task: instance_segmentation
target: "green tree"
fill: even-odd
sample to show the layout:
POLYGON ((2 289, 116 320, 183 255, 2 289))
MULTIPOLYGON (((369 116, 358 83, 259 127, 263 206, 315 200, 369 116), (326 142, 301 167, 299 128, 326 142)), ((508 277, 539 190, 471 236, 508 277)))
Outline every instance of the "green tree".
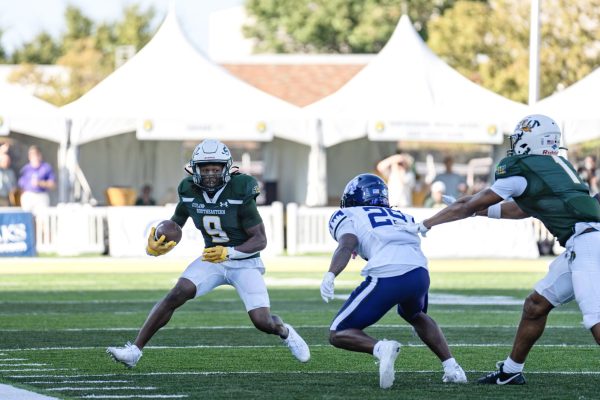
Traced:
POLYGON ((67 52, 71 46, 77 46, 76 41, 90 37, 92 35, 94 28, 94 24, 93 20, 84 14, 82 10, 75 6, 69 4, 65 11, 65 21, 66 31, 62 37, 63 52, 67 52))
POLYGON ((426 24, 432 15, 438 15, 448 8, 452 7, 456 0, 280 0, 248 0, 245 6, 251 21, 244 26, 245 35, 256 40, 255 51, 283 53, 296 52, 321 53, 374 53, 379 51, 388 40, 405 8, 422 36, 427 37, 426 24))
MULTIPOLYGON (((498 93, 518 101, 528 102, 529 43, 530 3, 519 0, 494 0, 486 4, 461 0, 441 16, 432 19, 429 24, 429 46, 452 66, 469 78, 498 93)), ((540 97, 546 97, 562 87, 568 86, 587 75, 600 64, 600 0, 546 0, 541 2, 540 97)))
POLYGON ((54 64, 60 55, 61 53, 61 47, 52 37, 48 32, 41 32, 30 41, 26 43, 20 48, 14 51, 11 57, 12 63, 17 64, 25 63, 36 64, 54 64))
POLYGON ((37 95, 57 105, 63 105, 80 97, 114 70, 114 53, 117 45, 133 45, 138 50, 149 41, 153 33, 151 25, 155 12, 152 6, 145 11, 135 4, 123 8, 123 18, 117 21, 97 24, 76 7, 70 5, 65 12, 66 30, 58 43, 53 42, 47 33, 42 41, 39 37, 15 52, 15 61, 23 64, 9 79, 14 82, 37 85, 39 89, 37 95), (41 60, 49 60, 69 71, 69 78, 44 76, 34 64, 46 63, 41 60))
POLYGON ((1 42, 2 37, 4 33, 4 30, 0 28, 0 64, 5 63, 8 61, 8 57, 6 52, 4 48, 2 47, 1 42))

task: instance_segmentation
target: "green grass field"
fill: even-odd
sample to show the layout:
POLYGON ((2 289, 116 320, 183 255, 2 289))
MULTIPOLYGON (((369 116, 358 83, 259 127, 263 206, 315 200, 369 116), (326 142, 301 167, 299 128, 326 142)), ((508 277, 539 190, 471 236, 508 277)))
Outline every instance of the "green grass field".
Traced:
MULTIPOLYGON (((519 318, 522 301, 546 269, 548 260, 432 260, 430 265, 432 282, 429 313, 441 326, 457 359, 466 371, 471 383, 464 385, 441 384, 441 364, 393 311, 367 331, 375 337, 399 340, 403 346, 396 364, 396 382, 390 391, 378 388, 377 367, 372 356, 338 350, 328 344, 328 325, 344 300, 326 304, 321 300, 318 288, 329 258, 316 256, 265 259, 273 312, 292 324, 311 346, 312 358, 308 364, 297 363, 277 337, 262 334, 253 328, 235 291, 224 288, 186 304, 176 313, 170 324, 153 338, 136 368, 129 370, 111 361, 104 352, 105 347, 133 340, 152 306, 173 285, 188 260, 80 258, 63 259, 45 258, 22 260, 7 259, 0 261, 0 382, 63 399, 87 398, 284 399, 525 399, 599 399, 597 386, 600 375, 600 352, 590 334, 581 326, 581 316, 575 303, 555 311, 550 316, 545 334, 531 353, 526 366, 527 385, 520 387, 488 387, 473 383, 479 376, 494 369, 495 362, 507 356, 519 318)), ((360 281, 358 261, 354 261, 336 282, 336 294, 347 294, 360 281)))

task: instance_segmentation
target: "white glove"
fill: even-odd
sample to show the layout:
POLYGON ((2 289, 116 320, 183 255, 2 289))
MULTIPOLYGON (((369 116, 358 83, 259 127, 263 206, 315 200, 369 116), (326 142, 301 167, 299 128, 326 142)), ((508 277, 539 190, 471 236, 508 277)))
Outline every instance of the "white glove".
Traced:
POLYGON ((442 195, 442 201, 445 205, 449 205, 453 204, 457 200, 455 197, 448 195, 442 195))
POLYGON ((412 233, 417 234, 421 234, 422 237, 426 237, 426 233, 430 230, 421 222, 415 223, 417 222, 414 223, 410 223, 402 226, 402 230, 412 233))
POLYGON ((322 299, 327 303, 334 298, 334 283, 335 275, 331 272, 327 272, 324 276, 321 285, 320 290, 322 299))

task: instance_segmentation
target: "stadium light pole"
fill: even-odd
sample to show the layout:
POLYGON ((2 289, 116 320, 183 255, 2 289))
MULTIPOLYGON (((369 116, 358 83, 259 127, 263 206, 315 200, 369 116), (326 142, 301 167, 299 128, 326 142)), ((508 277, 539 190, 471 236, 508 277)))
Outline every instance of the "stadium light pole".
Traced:
POLYGON ((540 74, 540 0, 531 0, 530 21, 530 33, 529 78, 529 93, 528 104, 531 106, 535 104, 539 98, 540 74))

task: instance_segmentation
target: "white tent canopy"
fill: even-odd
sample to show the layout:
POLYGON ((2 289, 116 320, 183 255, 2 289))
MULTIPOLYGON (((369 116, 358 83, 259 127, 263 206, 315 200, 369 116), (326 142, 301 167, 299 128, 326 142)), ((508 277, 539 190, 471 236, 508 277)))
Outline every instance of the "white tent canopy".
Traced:
POLYGON ((65 113, 73 120, 72 141, 80 144, 122 133, 136 131, 138 139, 153 140, 181 140, 214 137, 224 140, 270 141, 274 135, 306 144, 311 142, 304 138, 301 131, 304 127, 300 120, 299 109, 240 80, 212 62, 188 41, 179 24, 172 6, 165 20, 154 37, 137 55, 78 100, 64 107, 65 113))
POLYGON ((351 80, 335 93, 307 107, 306 112, 323 120, 324 146, 331 146, 341 142, 367 136, 370 140, 385 141, 407 140, 420 141, 491 143, 497 144, 502 142, 502 131, 512 127, 527 111, 526 106, 500 96, 472 82, 450 67, 430 50, 414 29, 408 16, 403 15, 390 40, 377 56, 351 80))
POLYGON ((533 108, 537 112, 547 115, 556 120, 562 127, 566 144, 573 144, 582 142, 588 140, 600 138, 600 115, 598 106, 600 103, 600 68, 598 68, 579 81, 560 92, 552 95, 538 102, 533 108))
POLYGON ((299 108, 264 92, 242 81, 211 61, 188 41, 180 26, 173 5, 157 33, 139 53, 78 100, 63 107, 65 114, 72 120, 71 141, 74 146, 79 146, 79 163, 90 184, 94 197, 102 199, 106 188, 112 186, 130 186, 138 190, 145 182, 154 185, 154 196, 158 201, 174 190, 183 174, 183 166, 186 160, 184 141, 199 141, 208 137, 226 141, 262 142, 266 160, 275 160, 276 164, 265 164, 265 179, 280 181, 279 199, 283 201, 304 201, 307 190, 307 170, 309 146, 312 142, 306 131, 304 115, 299 108), (282 153, 287 145, 299 151, 284 159, 268 153, 282 153), (291 162, 299 168, 286 168, 291 162), (294 187, 288 187, 287 182, 293 182, 294 187))
POLYGON ((58 107, 56 107, 30 94, 24 89, 10 84, 0 83, 0 135, 7 135, 11 132, 16 132, 58 143, 64 142, 66 129, 65 120, 62 116, 58 107))

